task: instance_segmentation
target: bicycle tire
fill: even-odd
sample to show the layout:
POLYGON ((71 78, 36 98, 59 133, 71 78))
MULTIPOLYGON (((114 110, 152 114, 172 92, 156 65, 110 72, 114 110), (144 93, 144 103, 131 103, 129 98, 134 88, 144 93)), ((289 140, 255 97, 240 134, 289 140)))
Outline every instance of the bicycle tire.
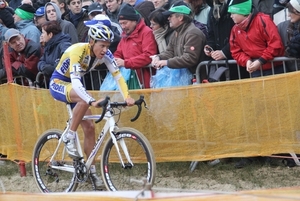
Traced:
MULTIPOLYGON (((32 170, 35 181, 40 191, 44 193, 57 192, 68 192, 75 191, 77 187, 76 177, 75 173, 68 172, 63 170, 54 169, 49 166, 49 162, 58 145, 59 140, 63 132, 63 131, 55 129, 51 129, 46 131, 40 136, 35 145, 33 153, 32 164, 32 170)), ((60 146, 52 164, 54 163, 63 166, 73 166, 73 161, 68 155, 64 147, 63 142, 60 146)))
MULTIPOLYGON (((118 144, 121 139, 124 140, 134 166, 130 168, 123 168, 117 155, 117 151, 111 138, 106 141, 102 151, 101 160, 101 171, 104 183, 107 189, 111 191, 130 190, 139 190, 143 189, 144 185, 145 179, 147 179, 148 184, 153 185, 155 180, 156 170, 156 165, 154 153, 151 145, 146 137, 141 133, 137 130, 132 128, 127 127, 123 127, 116 131, 116 137, 118 144)), ((120 145, 119 146, 120 150, 124 163, 128 163, 120 145)))

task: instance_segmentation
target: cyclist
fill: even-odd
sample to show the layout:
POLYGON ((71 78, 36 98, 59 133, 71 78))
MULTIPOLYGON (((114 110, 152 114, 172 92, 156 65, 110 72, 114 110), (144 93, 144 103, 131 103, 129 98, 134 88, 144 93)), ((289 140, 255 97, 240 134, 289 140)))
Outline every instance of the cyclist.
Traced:
MULTIPOLYGON (((70 130, 62 139, 71 158, 75 159, 79 157, 75 141, 76 132, 79 125, 81 125, 84 133, 84 151, 87 156, 89 156, 95 144, 95 130, 94 123, 90 120, 82 120, 84 115, 92 115, 89 106, 98 107, 98 103, 104 99, 96 100, 87 92, 81 81, 82 76, 89 71, 100 64, 105 63, 108 69, 112 74, 119 87, 121 93, 128 106, 134 105, 134 100, 129 95, 127 85, 116 64, 112 52, 108 49, 114 37, 113 32, 105 25, 98 24, 90 27, 88 33, 89 39, 89 43, 76 43, 68 48, 61 57, 59 62, 50 80, 50 94, 56 99, 63 102, 70 103, 73 109, 73 116, 70 125, 70 130)), ((93 163, 90 169, 90 176, 97 188, 103 188, 103 181, 96 175, 96 169, 93 163)))

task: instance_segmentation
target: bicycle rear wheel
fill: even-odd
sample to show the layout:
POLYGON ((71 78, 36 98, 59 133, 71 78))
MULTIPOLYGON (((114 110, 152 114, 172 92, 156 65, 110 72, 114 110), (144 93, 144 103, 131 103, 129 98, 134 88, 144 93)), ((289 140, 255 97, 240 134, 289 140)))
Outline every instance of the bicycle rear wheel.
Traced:
POLYGON ((69 157, 67 152, 64 147, 63 142, 58 148, 58 143, 61 136, 63 132, 61 130, 51 129, 43 133, 38 140, 34 148, 32 162, 32 170, 35 181, 40 191, 45 193, 54 192, 66 192, 75 191, 78 184, 76 181, 76 173, 64 170, 62 169, 65 168, 70 170, 75 167, 73 167, 73 160, 69 157), (50 160, 54 153, 57 147, 58 150, 52 162, 50 160))
POLYGON ((123 161, 127 168, 123 168, 118 157, 117 150, 111 138, 105 143, 102 154, 101 159, 101 171, 106 188, 111 191, 124 190, 141 190, 143 187, 143 183, 145 179, 149 184, 153 185, 154 183, 156 171, 156 165, 154 153, 152 147, 147 139, 143 134, 136 130, 132 128, 121 128, 116 131, 116 137, 117 141, 123 161), (123 150, 121 147, 120 142, 125 142, 131 160, 133 164, 132 166, 127 160, 123 150))

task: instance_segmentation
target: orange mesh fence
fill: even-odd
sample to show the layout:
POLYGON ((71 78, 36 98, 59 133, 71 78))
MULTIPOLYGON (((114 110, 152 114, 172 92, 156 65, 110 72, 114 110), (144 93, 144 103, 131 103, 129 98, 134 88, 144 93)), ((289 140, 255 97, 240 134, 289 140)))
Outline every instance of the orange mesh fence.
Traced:
MULTIPOLYGON (((291 73, 252 79, 204 84, 178 88, 137 90, 131 91, 131 96, 137 99, 140 94, 144 94, 149 110, 144 109, 139 119, 134 122, 129 122, 136 112, 136 108, 126 108, 122 114, 118 126, 134 127, 144 133, 152 145, 158 162, 171 161, 185 161, 208 160, 216 158, 267 155, 278 153, 300 152, 300 72, 291 73)), ((6 154, 10 160, 18 159, 30 162, 34 145, 38 137, 47 129, 55 128, 63 130, 67 119, 67 112, 65 104, 54 100, 48 90, 41 89, 37 90, 13 84, 2 84, 0 88, 1 101, 0 106, 0 153, 6 154)), ((112 101, 121 101, 121 95, 117 92, 107 92, 91 91, 94 97, 98 98, 110 95, 112 101)), ((103 123, 96 125, 98 133, 103 123)), ((80 139, 84 138, 80 129, 80 139)), ((98 112, 94 108, 93 113, 98 112)))

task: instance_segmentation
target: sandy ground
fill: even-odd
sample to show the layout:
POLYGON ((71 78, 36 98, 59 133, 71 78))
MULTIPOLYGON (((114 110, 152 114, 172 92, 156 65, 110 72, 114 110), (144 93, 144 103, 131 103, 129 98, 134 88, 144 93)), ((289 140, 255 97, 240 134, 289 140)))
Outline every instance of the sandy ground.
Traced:
MULTIPOLYGON (((247 190, 270 189, 276 188, 300 186, 300 182, 299 178, 300 172, 300 167, 289 168, 282 165, 271 167, 267 165, 255 164, 242 169, 236 169, 233 167, 233 163, 219 164, 215 166, 210 166, 204 162, 200 162, 197 167, 192 173, 189 169, 190 162, 186 162, 184 163, 177 163, 157 164, 157 173, 155 183, 153 189, 157 191, 187 191, 191 190, 204 191, 223 191, 230 192, 247 190)), ((0 172, 0 187, 0 191, 28 192, 35 193, 39 192, 32 175, 31 169, 27 167, 27 177, 21 177, 17 165, 7 164, 10 162, 0 162, 0 171, 4 168, 10 168, 14 169, 13 174, 9 175, 4 175, 0 172)))

